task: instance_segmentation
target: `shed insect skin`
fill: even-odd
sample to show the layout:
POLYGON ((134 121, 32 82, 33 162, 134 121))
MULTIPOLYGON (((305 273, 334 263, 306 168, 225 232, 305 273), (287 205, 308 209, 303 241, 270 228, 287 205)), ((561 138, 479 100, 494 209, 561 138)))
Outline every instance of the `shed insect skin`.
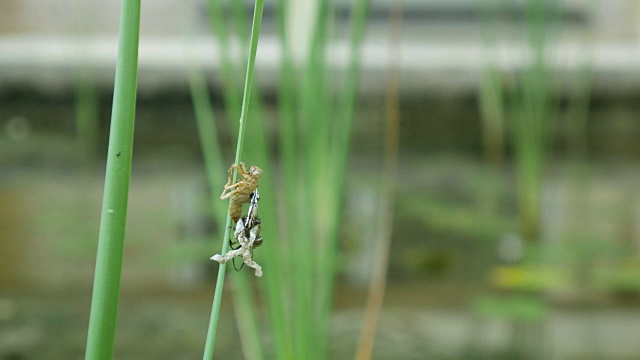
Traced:
POLYGON ((255 191, 258 186, 258 181, 262 174, 262 170, 256 166, 250 166, 248 171, 243 163, 241 161, 239 165, 232 164, 229 170, 229 176, 227 184, 226 184, 220 197, 221 201, 231 197, 229 208, 229 213, 233 221, 237 223, 241 216, 242 212, 242 204, 250 203, 251 199, 251 193, 255 191), (243 178, 239 180, 234 184, 232 184, 233 169, 236 168, 239 174, 243 178))

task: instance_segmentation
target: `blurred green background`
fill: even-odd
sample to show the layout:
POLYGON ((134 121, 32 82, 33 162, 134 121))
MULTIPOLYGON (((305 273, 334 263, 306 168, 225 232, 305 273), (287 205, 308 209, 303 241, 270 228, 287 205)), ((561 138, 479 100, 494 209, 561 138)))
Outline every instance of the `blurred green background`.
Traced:
MULTIPOLYGON (((245 139, 245 163, 268 169, 269 192, 261 187, 263 228, 271 228, 270 250, 256 249, 256 260, 268 269, 281 266, 278 277, 249 281, 261 356, 247 349, 241 325, 245 307, 235 298, 233 280, 225 286, 215 359, 287 358, 287 328, 308 331, 305 342, 326 328, 326 351, 315 358, 352 359, 358 346, 373 269, 382 265, 387 281, 372 359, 636 359, 640 357, 640 124, 638 120, 640 81, 640 3, 634 0, 562 1, 382 0, 378 1, 267 1, 257 57, 254 105, 248 133, 260 123, 263 129, 245 139), (300 299, 330 296, 331 316, 309 315, 309 323, 296 329, 300 299), (357 11, 368 11, 361 52, 349 53, 357 11), (384 146, 397 97, 398 154, 384 146), (388 201, 385 155, 398 161, 392 201, 388 201), (307 270, 305 262, 319 242, 331 256, 307 270), (389 245, 384 247, 380 214, 390 214, 393 225, 389 245), (349 100, 349 78, 358 80, 353 104, 349 100), (289 315, 278 314, 273 302, 281 301, 289 315), (315 280, 300 286, 297 272, 315 280), (388 269, 377 259, 388 253, 388 269), (298 142, 298 148, 288 147, 286 139, 298 142), (355 53, 358 67, 348 67, 355 53)), ((7 0, 0 2, 0 359, 77 359, 84 355, 103 188, 119 18, 119 2, 7 0)), ((241 91, 252 2, 160 1, 142 3, 137 114, 124 264, 114 357, 120 359, 190 359, 201 358, 218 266, 208 258, 219 251, 224 218, 213 216, 212 204, 222 189, 209 189, 194 107, 199 95, 215 114, 216 144, 223 156, 218 180, 224 182, 233 157, 241 91)), ((228 270, 228 278, 248 275, 228 270)))

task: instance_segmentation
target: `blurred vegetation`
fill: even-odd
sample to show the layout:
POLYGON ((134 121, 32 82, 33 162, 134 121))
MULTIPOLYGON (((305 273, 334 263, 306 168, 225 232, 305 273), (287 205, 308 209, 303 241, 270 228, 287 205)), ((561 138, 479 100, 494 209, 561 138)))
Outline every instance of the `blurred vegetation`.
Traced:
MULTIPOLYGON (((551 49, 563 40, 567 18, 561 3, 484 1, 477 10, 486 59, 475 93, 417 90, 402 94, 398 182, 389 257, 388 285, 372 358, 422 359, 427 358, 491 359, 544 358, 560 346, 575 347, 574 358, 636 358, 616 351, 636 342, 632 331, 606 331, 635 325, 640 279, 637 218, 638 105, 637 96, 617 88, 613 93, 597 91, 592 38, 578 45, 579 67, 559 70, 551 49), (523 72, 505 65, 497 54, 513 42, 529 49, 523 72)), ((255 251, 256 260, 264 266, 265 278, 255 281, 250 271, 231 272, 222 301, 216 356, 227 358, 348 358, 354 354, 362 324, 366 287, 370 280, 379 215, 385 108, 380 94, 358 94, 361 32, 348 40, 341 21, 347 21, 377 44, 379 32, 365 22, 366 4, 347 12, 342 3, 324 3, 313 16, 317 26, 305 58, 294 57, 288 1, 279 1, 267 9, 277 13, 275 31, 282 53, 276 93, 266 92, 256 79, 250 108, 243 161, 266 170, 260 184, 264 245, 255 251), (333 64, 336 41, 352 42, 346 68, 333 64)), ((226 178, 237 130, 248 47, 249 27, 252 9, 248 3, 208 1, 203 13, 188 15, 186 43, 198 36, 197 21, 207 21, 220 50, 210 61, 218 66, 215 75, 186 54, 188 87, 139 93, 129 222, 123 269, 123 294, 114 356, 124 358, 201 357, 217 266, 206 259, 219 251, 227 208, 217 197, 226 178)), ((111 96, 90 68, 78 69, 75 95, 34 90, 28 83, 0 93, 0 356, 62 358, 81 356, 88 317, 90 274, 94 259, 111 96)), ((375 25, 384 20, 379 5, 369 20, 375 25)), ((429 76, 419 72, 415 77, 434 87, 429 76)))
MULTIPOLYGON (((358 4, 355 9, 352 31, 350 60, 340 106, 335 115, 323 114, 336 101, 327 91, 331 79, 325 74, 326 62, 326 50, 331 13, 328 3, 320 3, 311 40, 305 62, 296 65, 289 51, 290 46, 287 35, 287 3, 283 1, 279 5, 279 26, 283 52, 281 69, 282 85, 279 95, 280 129, 279 133, 283 159, 280 163, 285 181, 277 186, 283 190, 279 198, 283 207, 276 212, 270 194, 276 194, 273 182, 275 168, 271 166, 264 125, 260 117, 262 106, 257 87, 245 89, 253 94, 253 103, 243 102, 243 108, 251 119, 251 125, 247 131, 246 156, 248 163, 259 165, 265 173, 260 182, 262 192, 261 205, 263 219, 270 218, 275 225, 275 214, 290 213, 278 222, 284 224, 279 233, 272 227, 262 227, 265 239, 278 239, 278 243, 267 241, 264 247, 266 268, 264 290, 269 305, 271 329, 279 358, 324 358, 326 353, 335 263, 336 243, 347 161, 350 128, 355 100, 360 45, 364 35, 367 1, 358 4), (283 308, 288 303, 288 312, 283 308), (301 120, 296 124, 294 117, 301 120)), ((245 277, 237 277, 234 286, 236 306, 246 357, 262 358, 251 290, 245 277)), ((237 68, 230 59, 230 34, 223 25, 222 5, 214 1, 209 3, 214 32, 224 50, 222 60, 226 83, 225 106, 233 130, 236 117, 238 91, 235 87, 237 68)), ((211 105, 205 104, 206 90, 191 71, 190 79, 197 115, 211 119, 211 105)), ((234 29, 243 44, 247 41, 245 8, 235 4, 232 8, 234 29)), ((210 162, 207 167, 220 169, 219 150, 204 154, 210 162)), ((200 135, 206 150, 216 147, 206 134, 216 135, 210 131, 200 135)), ((216 125, 203 125, 206 120, 200 119, 200 131, 211 129, 216 125)), ((247 74, 247 80, 252 79, 252 74, 247 74)))

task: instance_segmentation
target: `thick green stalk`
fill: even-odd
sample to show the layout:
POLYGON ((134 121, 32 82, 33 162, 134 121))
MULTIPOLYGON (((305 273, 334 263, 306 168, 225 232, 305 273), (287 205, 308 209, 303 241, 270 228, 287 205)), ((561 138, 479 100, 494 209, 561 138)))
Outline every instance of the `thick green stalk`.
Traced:
POLYGON ((122 7, 112 113, 110 137, 109 142, 100 230, 88 335, 85 359, 111 359, 113 350, 122 263, 132 152, 136 96, 140 9, 140 0, 124 0, 122 7))
MULTIPOLYGON (((260 28, 264 3, 264 0, 256 0, 250 44, 250 54, 247 68, 240 120, 237 145, 236 151, 235 164, 239 163, 241 158, 244 140, 244 136, 249 106, 252 83, 260 28)), ((221 265, 219 269, 214 296, 211 315, 203 359, 212 359, 213 357, 215 340, 219 315, 226 265, 221 265)), ((229 228, 231 224, 231 217, 227 214, 225 229, 225 234, 222 243, 221 255, 227 252, 227 239, 229 235, 229 228)), ((237 171, 234 171, 233 176, 234 184, 237 178, 237 171)))

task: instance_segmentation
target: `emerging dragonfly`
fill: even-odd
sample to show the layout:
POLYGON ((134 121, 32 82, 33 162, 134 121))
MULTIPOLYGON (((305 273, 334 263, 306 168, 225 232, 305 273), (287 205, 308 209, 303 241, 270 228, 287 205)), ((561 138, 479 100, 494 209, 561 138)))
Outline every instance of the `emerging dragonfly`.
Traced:
MULTIPOLYGON (((237 250, 242 247, 237 237, 242 235, 251 241, 251 230, 258 228, 253 242, 252 250, 262 245, 263 239, 260 234, 261 226, 261 222, 258 216, 258 202, 260 198, 256 187, 256 190, 250 194, 250 207, 247 215, 242 216, 236 227, 234 234, 235 242, 230 239, 229 241, 229 245, 232 250, 237 250), (244 232, 244 234, 240 233, 244 232)), ((244 267, 244 261, 239 269, 236 265, 234 256, 233 260, 234 270, 239 271, 244 267)))
POLYGON ((253 255, 253 249, 261 245, 264 240, 260 234, 261 228, 261 222, 258 216, 258 202, 260 197, 257 188, 250 195, 250 207, 247 215, 241 217, 237 222, 236 227, 234 232, 234 236, 239 246, 234 248, 230 239, 231 250, 223 256, 219 254, 214 255, 211 259, 223 264, 233 259, 234 263, 234 267, 237 271, 241 270, 244 264, 255 269, 255 276, 262 277, 262 268, 252 259, 253 255), (235 267, 235 256, 242 256, 243 264, 239 269, 235 267))

